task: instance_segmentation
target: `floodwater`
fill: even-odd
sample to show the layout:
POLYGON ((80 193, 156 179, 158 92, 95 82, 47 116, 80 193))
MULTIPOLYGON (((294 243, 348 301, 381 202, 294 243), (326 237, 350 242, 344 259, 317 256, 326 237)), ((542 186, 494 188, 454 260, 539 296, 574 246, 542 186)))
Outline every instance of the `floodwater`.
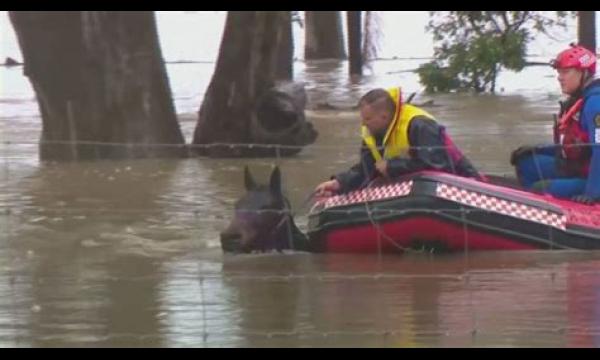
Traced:
MULTIPOLYGON (((234 202, 243 192, 242 166, 248 164, 258 178, 265 182, 273 164, 281 166, 285 188, 302 229, 306 227, 306 209, 300 206, 317 183, 352 164, 357 158, 357 117, 353 111, 334 109, 351 107, 366 89, 400 83, 410 92, 420 89, 415 74, 397 71, 417 67, 415 61, 376 61, 372 74, 354 82, 346 76, 346 62, 296 62, 296 80, 305 81, 309 97, 307 115, 321 135, 294 159, 209 159, 101 161, 62 164, 38 161, 37 148, 41 124, 35 99, 21 68, 1 68, 0 112, 0 347, 323 347, 596 347, 600 345, 600 253, 575 251, 468 252, 448 255, 409 253, 398 256, 306 254, 302 253, 238 255, 222 254, 217 235, 228 223, 234 202)), ((509 151, 522 144, 551 141, 551 117, 559 98, 555 77, 548 67, 530 67, 520 74, 502 74, 499 95, 416 95, 414 103, 434 102, 427 110, 434 114, 477 166, 487 173, 510 174, 509 151)), ((167 65, 182 128, 189 143, 195 126, 196 111, 212 71, 213 63, 167 65)))

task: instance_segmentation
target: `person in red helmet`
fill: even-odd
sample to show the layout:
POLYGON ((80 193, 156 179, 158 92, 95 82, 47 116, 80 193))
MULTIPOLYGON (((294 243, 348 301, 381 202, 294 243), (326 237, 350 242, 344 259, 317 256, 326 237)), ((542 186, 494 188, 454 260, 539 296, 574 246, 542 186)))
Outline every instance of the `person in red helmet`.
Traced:
POLYGON ((512 152, 511 164, 515 166, 518 179, 525 188, 549 193, 557 197, 568 198, 581 203, 590 204, 600 201, 600 79, 596 73, 597 56, 592 52, 581 46, 572 45, 569 49, 562 51, 551 63, 558 73, 558 80, 563 94, 568 96, 567 100, 560 103, 560 110, 554 132, 555 145, 523 146, 512 152))
POLYGON ((444 127, 435 121, 433 116, 418 107, 402 102, 402 93, 399 87, 387 89, 374 89, 366 93, 360 100, 358 105, 362 121, 361 133, 362 137, 362 145, 360 155, 360 162, 348 170, 332 176, 330 180, 323 182, 316 187, 315 195, 322 198, 355 190, 365 187, 376 177, 380 176, 391 179, 410 173, 425 170, 438 170, 456 174, 462 176, 480 179, 484 178, 451 140, 444 127))

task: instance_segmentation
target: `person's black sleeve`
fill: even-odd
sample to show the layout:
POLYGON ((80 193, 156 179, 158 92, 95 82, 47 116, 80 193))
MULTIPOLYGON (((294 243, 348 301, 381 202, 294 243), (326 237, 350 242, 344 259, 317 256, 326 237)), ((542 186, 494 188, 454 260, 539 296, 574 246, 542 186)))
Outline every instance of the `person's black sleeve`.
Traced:
POLYGON ((434 121, 424 117, 417 117, 411 121, 408 135, 411 146, 409 158, 400 158, 388 160, 388 173, 390 177, 397 177, 405 174, 428 169, 446 171, 454 173, 453 164, 445 148, 444 141, 442 137, 442 127, 434 121))
POLYGON ((369 181, 375 169, 375 162, 369 150, 363 142, 361 147, 359 163, 353 166, 348 170, 335 175, 336 176, 331 177, 337 179, 341 186, 340 187, 339 193, 345 193, 359 188, 369 181))

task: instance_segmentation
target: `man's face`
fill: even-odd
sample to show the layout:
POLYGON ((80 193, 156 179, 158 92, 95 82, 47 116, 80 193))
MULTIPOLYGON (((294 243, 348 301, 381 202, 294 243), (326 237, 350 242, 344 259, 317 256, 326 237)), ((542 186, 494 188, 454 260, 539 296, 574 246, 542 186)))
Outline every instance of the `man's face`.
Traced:
POLYGON ((383 109, 378 109, 369 104, 363 104, 360 108, 360 112, 363 125, 367 127, 370 133, 375 136, 385 134, 386 131, 392 119, 393 114, 389 114, 391 113, 387 110, 383 109))
POLYGON ((570 95, 574 93, 579 87, 581 85, 582 73, 580 70, 573 68, 563 68, 561 69, 557 69, 558 76, 557 76, 561 89, 564 94, 570 95))

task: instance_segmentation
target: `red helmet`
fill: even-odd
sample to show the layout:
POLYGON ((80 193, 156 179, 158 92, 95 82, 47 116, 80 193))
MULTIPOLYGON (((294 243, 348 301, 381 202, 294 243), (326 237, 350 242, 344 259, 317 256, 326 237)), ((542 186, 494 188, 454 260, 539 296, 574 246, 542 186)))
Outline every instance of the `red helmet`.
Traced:
POLYGON ((596 68, 596 55, 589 50, 581 46, 571 45, 572 47, 559 53, 555 59, 551 61, 551 65, 556 69, 567 68, 575 68, 581 70, 588 70, 591 74, 595 74, 596 68))

